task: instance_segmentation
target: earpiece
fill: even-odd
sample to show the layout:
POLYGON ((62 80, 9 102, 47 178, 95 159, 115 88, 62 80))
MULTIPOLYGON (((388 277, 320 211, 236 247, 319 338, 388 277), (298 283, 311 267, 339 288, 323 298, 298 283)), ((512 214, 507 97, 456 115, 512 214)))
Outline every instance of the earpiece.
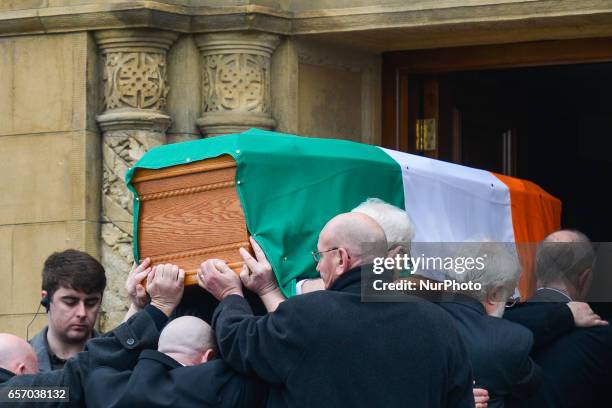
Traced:
POLYGON ((43 306, 46 310, 48 313, 50 304, 48 296, 47 295, 42 298, 33 318, 27 326, 26 329, 26 338, 29 342, 30 339, 29 334, 29 329, 32 324, 38 315, 40 310, 40 307, 43 306))
POLYGON ((44 296, 41 300, 40 303, 46 310, 47 312, 49 311, 50 303, 48 296, 44 296))

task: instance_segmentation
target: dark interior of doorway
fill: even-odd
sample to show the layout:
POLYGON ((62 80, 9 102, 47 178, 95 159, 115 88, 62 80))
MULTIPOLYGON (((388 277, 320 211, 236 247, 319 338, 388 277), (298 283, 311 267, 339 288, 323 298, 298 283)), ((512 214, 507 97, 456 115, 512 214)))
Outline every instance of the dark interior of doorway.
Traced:
POLYGON ((531 180, 563 201, 562 227, 582 230, 594 241, 612 241, 612 222, 609 187, 612 171, 612 63, 571 65, 476 71, 443 74, 438 77, 440 89, 440 120, 454 112, 461 112, 461 162, 466 165, 503 173, 502 146, 502 134, 512 131, 515 155, 511 175, 531 180))

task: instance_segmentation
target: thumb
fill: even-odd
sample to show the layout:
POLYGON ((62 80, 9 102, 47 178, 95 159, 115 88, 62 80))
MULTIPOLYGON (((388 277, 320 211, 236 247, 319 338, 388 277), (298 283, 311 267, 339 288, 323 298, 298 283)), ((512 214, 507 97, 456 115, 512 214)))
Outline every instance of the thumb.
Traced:
POLYGON ((239 276, 240 276, 241 281, 246 285, 249 283, 249 273, 248 268, 245 263, 245 265, 243 265, 239 276))
POLYGON ((151 270, 151 268, 146 268, 146 269, 137 273, 132 276, 132 279, 138 283, 140 283, 146 279, 148 275, 151 270))
POLYGON ((155 277, 156 268, 154 268, 150 270, 147 276, 146 284, 148 288, 151 284, 152 284, 155 277))
POLYGON ((225 261, 217 260, 214 261, 214 266, 215 266, 218 273, 225 274, 234 274, 233 270, 229 268, 225 261))
POLYGON ((142 284, 138 284, 136 287, 136 292, 138 297, 143 297, 146 295, 146 291, 143 285, 142 284))

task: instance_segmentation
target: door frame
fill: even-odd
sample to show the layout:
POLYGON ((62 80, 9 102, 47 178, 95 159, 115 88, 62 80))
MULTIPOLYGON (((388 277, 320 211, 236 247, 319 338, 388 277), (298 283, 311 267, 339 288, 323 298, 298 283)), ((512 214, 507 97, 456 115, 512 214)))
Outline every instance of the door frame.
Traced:
MULTIPOLYGON (((408 152, 414 152, 414 130, 408 125, 416 119, 415 109, 411 107, 417 103, 416 94, 410 83, 410 76, 419 75, 434 75, 438 73, 479 70, 604 62, 612 62, 612 38, 601 38, 557 40, 520 43, 416 50, 382 53, 382 136, 381 143, 383 147, 408 152)), ((453 134, 452 146, 446 148, 455 153, 459 147, 453 145, 459 142, 453 134)), ((438 150, 427 154, 431 157, 438 158, 438 150)))

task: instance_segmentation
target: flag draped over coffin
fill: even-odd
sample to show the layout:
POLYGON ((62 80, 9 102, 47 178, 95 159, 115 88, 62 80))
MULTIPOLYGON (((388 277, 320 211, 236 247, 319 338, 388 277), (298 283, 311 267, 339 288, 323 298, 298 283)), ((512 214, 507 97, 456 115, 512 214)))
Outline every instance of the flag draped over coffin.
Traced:
MULTIPOLYGON (((500 242, 536 242, 560 226, 561 202, 531 182, 450 163, 345 140, 310 138, 252 129, 242 133, 161 146, 151 149, 125 176, 130 191, 135 192, 131 182, 137 168, 159 169, 231 154, 237 164, 236 187, 249 232, 258 242, 268 257, 284 295, 294 295, 296 279, 318 276, 310 252, 316 249, 318 234, 327 221, 337 214, 349 211, 369 197, 376 197, 405 209, 414 221, 416 229, 415 242, 461 242, 484 238, 500 242)), ((134 200, 134 257, 138 260, 138 229, 139 201, 134 200)), ((533 288, 533 278, 526 275, 521 278, 521 293, 529 293, 533 288)))

